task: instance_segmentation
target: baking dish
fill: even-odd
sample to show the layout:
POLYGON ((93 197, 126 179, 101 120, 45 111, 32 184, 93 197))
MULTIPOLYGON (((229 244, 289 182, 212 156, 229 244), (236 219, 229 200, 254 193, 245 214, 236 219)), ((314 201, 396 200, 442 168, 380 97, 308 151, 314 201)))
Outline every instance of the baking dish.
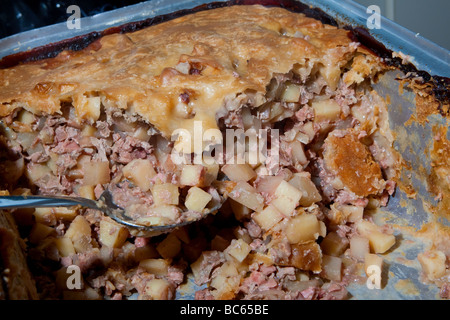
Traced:
MULTIPOLYGON (((400 76, 397 71, 392 71, 380 80, 374 87, 385 97, 390 96, 391 105, 398 107, 389 109, 392 129, 398 134, 397 146, 403 157, 410 165, 411 180, 418 195, 416 199, 410 199, 406 194, 399 191, 377 218, 401 226, 403 239, 399 247, 392 253, 386 256, 389 266, 388 272, 392 274, 382 290, 370 290, 364 285, 351 285, 349 291, 357 299, 405 299, 412 298, 435 299, 438 293, 437 287, 425 285, 420 281, 420 267, 415 257, 430 244, 425 241, 407 233, 407 228, 419 229, 434 217, 427 209, 427 204, 435 205, 434 195, 427 193, 426 179, 422 176, 430 170, 430 160, 427 152, 432 144, 432 129, 434 125, 446 125, 446 120, 440 115, 433 115, 428 118, 429 122, 422 124, 412 122, 408 127, 404 125, 414 112, 414 94, 405 88, 403 96, 399 94, 399 82, 394 79, 400 76)), ((448 76, 448 52, 424 39, 418 38, 412 33, 382 18, 382 23, 388 26, 389 32, 374 33, 375 37, 382 41, 389 49, 413 56, 417 67, 433 74, 448 76)), ((83 27, 80 31, 80 35, 120 25, 129 22, 193 7, 207 2, 197 1, 166 1, 145 3, 83 19, 81 23, 83 27)), ((0 43, 3 56, 74 36, 73 32, 67 30, 65 23, 24 33, 4 39, 0 43)), ((345 24, 360 25, 365 23, 363 8, 350 2, 323 1, 311 3, 305 0, 305 3, 317 6, 345 24)), ((192 298, 188 290, 178 298, 192 298)), ((439 222, 448 225, 448 221, 444 214, 439 222)))

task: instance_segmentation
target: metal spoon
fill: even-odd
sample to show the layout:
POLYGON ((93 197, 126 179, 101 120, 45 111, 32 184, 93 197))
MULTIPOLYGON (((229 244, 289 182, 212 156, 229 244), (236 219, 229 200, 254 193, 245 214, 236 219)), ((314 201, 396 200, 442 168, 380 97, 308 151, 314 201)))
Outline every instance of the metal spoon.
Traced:
POLYGON ((81 197, 59 196, 0 196, 0 209, 27 208, 50 207, 61 207, 80 206, 101 211, 117 222, 129 228, 131 235, 142 237, 156 236, 161 234, 170 232, 178 228, 189 224, 199 220, 216 211, 222 206, 223 201, 218 203, 214 207, 207 210, 195 219, 189 219, 177 224, 148 226, 135 223, 133 219, 126 214, 126 210, 114 203, 112 195, 109 190, 105 190, 97 201, 81 197))

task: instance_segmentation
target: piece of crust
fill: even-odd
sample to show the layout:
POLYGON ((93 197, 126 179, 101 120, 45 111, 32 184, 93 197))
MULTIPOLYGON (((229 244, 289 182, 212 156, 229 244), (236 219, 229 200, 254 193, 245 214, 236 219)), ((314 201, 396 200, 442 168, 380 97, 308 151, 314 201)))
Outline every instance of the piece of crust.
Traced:
POLYGON ((0 299, 19 300, 37 300, 38 296, 35 284, 28 268, 24 251, 25 245, 20 237, 14 220, 10 213, 5 211, 0 211, 0 269, 2 277, 0 284, 0 299))
POLYGON ((345 188, 357 195, 361 197, 366 197, 372 194, 378 194, 384 187, 384 181, 382 177, 382 173, 379 165, 374 160, 370 152, 366 146, 358 140, 357 134, 350 131, 345 134, 341 135, 330 134, 325 141, 324 148, 324 161, 327 169, 338 178, 339 178, 345 188))

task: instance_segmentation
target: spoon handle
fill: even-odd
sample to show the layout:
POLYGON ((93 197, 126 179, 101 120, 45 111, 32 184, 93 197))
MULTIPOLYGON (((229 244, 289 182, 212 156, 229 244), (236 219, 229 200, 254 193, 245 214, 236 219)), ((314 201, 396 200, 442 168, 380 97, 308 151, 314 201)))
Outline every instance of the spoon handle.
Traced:
POLYGON ((0 208, 6 209, 21 208, 53 207, 64 207, 80 205, 94 209, 98 209, 95 201, 88 199, 75 197, 53 196, 0 196, 0 208))

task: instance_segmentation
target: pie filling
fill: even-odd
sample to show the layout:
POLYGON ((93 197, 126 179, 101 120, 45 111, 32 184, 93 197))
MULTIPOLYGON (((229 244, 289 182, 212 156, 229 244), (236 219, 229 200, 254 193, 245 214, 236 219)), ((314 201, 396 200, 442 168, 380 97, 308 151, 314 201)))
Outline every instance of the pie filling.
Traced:
MULTIPOLYGON (((180 154, 185 163, 176 163, 174 155, 180 155, 179 135, 169 136, 145 116, 112 106, 102 91, 85 93, 86 104, 99 111, 95 119, 80 121, 79 103, 72 99, 62 100, 59 113, 36 112, 19 105, 1 118, 1 188, 4 194, 67 195, 98 199, 104 190, 110 190, 116 203, 126 209, 132 220, 145 225, 172 224, 199 217, 226 198, 220 210, 195 223, 155 237, 138 237, 97 210, 78 208, 43 208, 12 211, 28 244, 29 264, 41 298, 123 299, 137 293, 139 299, 174 299, 177 291, 191 272, 197 285, 206 285, 194 295, 198 299, 347 299, 346 285, 354 280, 367 281, 358 267, 364 264, 381 267, 382 258, 376 254, 388 252, 396 242, 390 226, 377 226, 366 213, 369 209, 385 206, 393 193, 399 168, 399 158, 392 147, 393 138, 389 130, 386 103, 371 87, 371 83, 385 68, 377 58, 352 42, 336 54, 342 61, 336 69, 328 68, 316 59, 302 59, 287 72, 273 72, 261 91, 253 88, 224 96, 213 117, 222 137, 221 143, 210 141, 207 149, 202 143, 200 162, 193 161, 198 154, 190 152, 180 154), (82 276, 82 287, 76 290, 67 288, 67 268, 73 265, 79 266, 82 276), (248 134, 253 129, 262 140, 266 156, 248 161, 255 146, 248 134), (232 142, 227 141, 229 130, 234 133, 232 142), (243 152, 245 162, 237 163, 243 152)), ((187 90, 179 93, 174 112, 186 119, 196 118, 195 95, 187 90)), ((179 61, 175 70, 180 74, 198 77, 212 67, 192 60, 179 61)), ((298 31, 287 36, 309 41, 308 36, 298 31)))

